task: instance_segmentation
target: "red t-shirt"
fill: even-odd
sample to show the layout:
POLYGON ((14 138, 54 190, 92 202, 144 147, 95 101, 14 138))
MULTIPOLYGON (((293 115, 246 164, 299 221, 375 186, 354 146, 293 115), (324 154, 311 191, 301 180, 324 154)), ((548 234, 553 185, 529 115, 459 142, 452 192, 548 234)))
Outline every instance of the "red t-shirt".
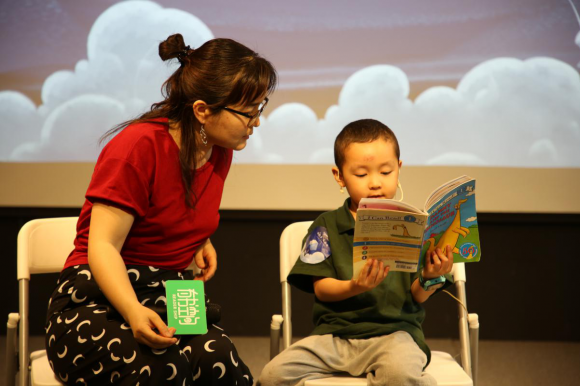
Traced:
POLYGON ((196 170, 192 187, 197 199, 194 210, 186 205, 179 160, 179 149, 165 125, 150 123, 132 124, 120 132, 104 147, 98 159, 78 221, 75 248, 66 261, 64 268, 80 264, 87 264, 88 237, 92 205, 97 202, 117 207, 133 215, 135 219, 121 251, 125 264, 148 265, 164 269, 183 270, 190 264, 198 247, 216 231, 219 220, 219 209, 225 180, 232 161, 232 151, 214 145, 209 161, 196 170))

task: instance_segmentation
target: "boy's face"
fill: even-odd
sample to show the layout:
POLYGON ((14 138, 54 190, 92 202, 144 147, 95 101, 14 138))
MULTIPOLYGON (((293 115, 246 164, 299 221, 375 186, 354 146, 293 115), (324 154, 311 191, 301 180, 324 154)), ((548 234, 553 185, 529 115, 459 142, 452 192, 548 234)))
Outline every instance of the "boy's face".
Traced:
POLYGON ((346 188, 351 198, 351 211, 355 212, 358 207, 361 198, 393 198, 396 194, 399 175, 399 171, 403 162, 398 160, 392 143, 380 138, 372 142, 360 143, 352 143, 345 149, 344 156, 345 161, 340 174, 337 167, 333 168, 333 173, 337 182, 346 188))

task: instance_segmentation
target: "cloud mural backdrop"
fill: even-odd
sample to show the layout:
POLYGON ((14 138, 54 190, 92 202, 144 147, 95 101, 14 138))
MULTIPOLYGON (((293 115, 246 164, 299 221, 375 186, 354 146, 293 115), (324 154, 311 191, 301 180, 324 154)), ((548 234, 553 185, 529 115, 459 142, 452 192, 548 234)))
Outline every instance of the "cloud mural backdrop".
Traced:
MULTIPOLYGON (((430 87, 412 101, 408 75, 398 67, 385 63, 369 66, 354 72, 343 84, 336 104, 329 107, 321 120, 309 106, 299 103, 286 103, 266 113, 244 151, 236 154, 236 162, 241 163, 332 164, 332 143, 343 126, 356 119, 375 118, 389 125, 397 134, 403 150, 401 157, 407 165, 476 165, 522 167, 580 167, 580 77, 577 69, 562 61, 547 57, 535 57, 524 60, 501 57, 482 62, 463 75, 456 88, 441 86, 430 87)), ((98 139, 107 129, 148 109, 151 104, 161 99, 160 86, 178 65, 163 63, 156 54, 159 41, 178 31, 193 48, 215 36, 202 20, 188 12, 166 8, 149 1, 129 1, 113 5, 100 15, 91 28, 87 42, 87 59, 79 61, 73 71, 57 71, 46 79, 42 87, 42 105, 37 106, 21 92, 0 91, 0 162, 28 162, 95 161, 99 152, 98 139)))

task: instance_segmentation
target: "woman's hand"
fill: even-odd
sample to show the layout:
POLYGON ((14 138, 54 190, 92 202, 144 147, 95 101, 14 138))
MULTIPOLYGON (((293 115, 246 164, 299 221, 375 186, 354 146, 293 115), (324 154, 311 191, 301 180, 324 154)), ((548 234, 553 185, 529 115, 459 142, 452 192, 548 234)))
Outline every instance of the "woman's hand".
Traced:
POLYGON ((214 275, 217 269, 217 253, 210 240, 211 239, 207 239, 205 243, 200 246, 196 252, 194 258, 197 267, 201 269, 201 273, 197 275, 195 279, 200 280, 206 282, 211 279, 214 275))
POLYGON ((444 254, 441 248, 436 248, 431 254, 426 256, 426 263, 423 269, 423 278, 430 279, 438 277, 447 274, 452 271, 453 265, 453 254, 451 246, 447 245, 446 248, 446 254, 444 254))
POLYGON ((360 272, 358 278, 353 278, 352 281, 353 289, 358 293, 362 293, 370 290, 374 288, 380 284, 387 276, 389 271, 389 266, 385 267, 382 261, 378 261, 374 259, 369 259, 364 266, 360 272))
POLYGON ((135 339, 140 343, 155 349, 161 349, 166 348, 177 342, 177 339, 173 337, 175 330, 174 328, 168 328, 158 314, 152 310, 139 304, 129 311, 127 321, 131 327, 135 339))

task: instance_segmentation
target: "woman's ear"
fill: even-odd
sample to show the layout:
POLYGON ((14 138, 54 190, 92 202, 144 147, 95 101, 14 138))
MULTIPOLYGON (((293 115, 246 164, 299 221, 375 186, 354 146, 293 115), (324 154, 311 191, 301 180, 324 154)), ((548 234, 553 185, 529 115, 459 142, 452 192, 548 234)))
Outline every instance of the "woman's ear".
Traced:
POLYGON ((201 125, 205 124, 207 119, 211 113, 211 112, 208 106, 205 102, 201 100, 198 100, 193 103, 192 108, 195 116, 197 120, 201 125))

